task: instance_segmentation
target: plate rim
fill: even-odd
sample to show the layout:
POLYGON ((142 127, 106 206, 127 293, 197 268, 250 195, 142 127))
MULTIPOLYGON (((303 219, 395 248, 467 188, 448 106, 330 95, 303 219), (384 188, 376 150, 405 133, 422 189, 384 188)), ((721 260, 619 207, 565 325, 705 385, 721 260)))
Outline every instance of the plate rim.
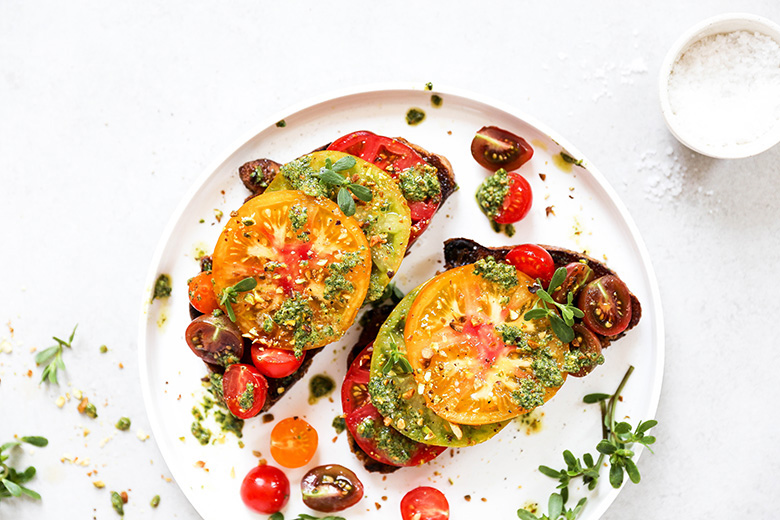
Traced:
MULTIPOLYGON (((177 204, 161 233, 149 265, 141 298, 137 340, 139 377, 145 412, 157 447, 171 476, 195 512, 202 517, 192 498, 193 491, 180 484, 168 460, 173 457, 166 446, 157 441, 163 427, 155 420, 150 412, 153 401, 148 374, 146 350, 146 330, 152 303, 149 297, 158 275, 158 269, 164 251, 178 222, 192 199, 217 170, 241 147, 265 130, 283 119, 325 103, 368 94, 416 93, 428 91, 416 82, 384 82, 344 87, 327 92, 288 106, 260 119, 259 123, 238 139, 213 161, 209 163, 190 185, 177 204)), ((560 134, 533 116, 507 103, 485 95, 464 89, 446 85, 431 91, 438 94, 456 96, 494 108, 521 120, 541 131, 571 154, 582 159, 587 165, 586 169, 594 178, 615 206, 634 240, 647 277, 651 307, 655 318, 655 332, 657 340, 653 382, 650 396, 647 421, 656 417, 663 380, 665 353, 665 328, 659 286, 646 244, 626 206, 607 179, 576 146, 560 134)), ((613 503, 626 483, 619 488, 608 488, 603 498, 593 511, 593 519, 600 519, 613 503)), ((638 446, 635 451, 637 462, 644 451, 644 446, 638 446)))

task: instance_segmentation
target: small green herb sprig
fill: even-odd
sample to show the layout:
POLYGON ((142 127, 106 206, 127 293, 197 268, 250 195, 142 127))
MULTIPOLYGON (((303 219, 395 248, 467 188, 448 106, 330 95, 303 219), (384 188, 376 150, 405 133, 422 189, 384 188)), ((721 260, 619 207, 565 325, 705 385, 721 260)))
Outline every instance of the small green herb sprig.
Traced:
POLYGON ((390 347, 386 354, 386 360, 381 369, 383 374, 388 374, 393 369, 395 369, 396 373, 403 374, 412 373, 412 367, 405 354, 401 352, 395 340, 391 336, 390 341, 390 347))
POLYGON ((589 490, 595 489, 599 480, 601 467, 607 456, 610 464, 609 481, 614 488, 618 488, 622 485, 625 473, 634 484, 640 483, 640 473, 633 459, 635 453, 631 448, 636 442, 646 447, 652 452, 650 445, 655 444, 656 438, 645 434, 658 423, 654 420, 640 421, 634 430, 628 422, 615 422, 616 405, 625 386, 634 370, 634 366, 630 366, 614 394, 595 393, 584 396, 583 401, 588 404, 599 403, 602 420, 602 440, 595 446, 600 455, 596 461, 590 453, 585 453, 580 461, 569 449, 562 453, 566 468, 558 470, 543 465, 538 468, 541 473, 559 481, 559 493, 554 493, 550 498, 549 512, 547 516, 538 517, 523 509, 517 510, 518 517, 523 520, 557 520, 561 518, 572 520, 579 515, 586 502, 584 497, 571 511, 564 508, 569 496, 569 485, 573 479, 581 477, 589 490))
MULTIPOLYGON (((325 517, 318 517, 310 515, 303 513, 301 513, 296 517, 291 520, 345 520, 345 518, 340 516, 329 515, 325 517)), ((269 516, 267 520, 284 520, 284 516, 280 511, 269 516)))
POLYGON ((16 441, 8 442, 0 446, 0 499, 12 497, 19 497, 23 494, 37 500, 41 498, 40 494, 28 488, 23 485, 31 480, 36 475, 36 468, 31 466, 20 472, 6 463, 10 457, 10 451, 23 443, 27 443, 39 447, 44 447, 48 445, 48 439, 38 436, 25 436, 16 441))
POLYGON ((257 280, 252 277, 246 277, 234 285, 223 289, 220 294, 219 299, 219 303, 225 306, 227 310, 227 315, 232 322, 236 321, 235 314, 231 305, 237 303, 237 298, 240 293, 251 291, 257 286, 257 280))
POLYGON ((540 298, 535 307, 527 312, 524 316, 525 320, 536 319, 540 319, 548 317, 553 331, 563 343, 568 343, 573 340, 575 335, 572 327, 575 317, 580 318, 584 316, 583 312, 573 304, 573 295, 571 292, 567 294, 567 302, 564 304, 560 304, 553 299, 551 295, 565 280, 566 276, 566 268, 560 267, 554 273, 547 290, 541 288, 537 289, 535 294, 540 298), (557 316, 556 308, 560 311, 561 316, 557 316))
POLYGON ((349 182, 347 178, 339 172, 345 171, 355 166, 356 162, 355 158, 347 155, 333 163, 330 158, 326 158, 325 166, 320 169, 320 171, 314 174, 322 182, 327 185, 339 188, 337 195, 337 203, 346 216, 350 216, 354 215, 356 210, 356 206, 353 198, 350 192, 363 202, 369 202, 374 198, 370 189, 362 185, 349 182))
POLYGON ((60 369, 65 370, 65 365, 62 356, 64 347, 72 348, 72 343, 74 339, 76 331, 78 325, 76 324, 67 342, 57 337, 53 337, 57 344, 38 353, 35 357, 35 361, 37 365, 46 365, 43 370, 42 374, 41 383, 48 381, 51 383, 58 384, 58 372, 60 369))

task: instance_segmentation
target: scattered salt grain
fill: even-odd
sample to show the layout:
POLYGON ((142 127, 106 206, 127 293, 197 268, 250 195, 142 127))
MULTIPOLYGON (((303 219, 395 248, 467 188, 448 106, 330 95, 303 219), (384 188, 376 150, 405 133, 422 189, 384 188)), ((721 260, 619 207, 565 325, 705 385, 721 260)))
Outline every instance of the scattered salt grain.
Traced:
POLYGON ((765 34, 742 31, 735 31, 706 37, 691 45, 675 63, 668 81, 669 99, 672 111, 680 126, 680 131, 689 139, 697 138, 705 144, 724 147, 754 142, 775 127, 780 119, 780 44, 765 34))

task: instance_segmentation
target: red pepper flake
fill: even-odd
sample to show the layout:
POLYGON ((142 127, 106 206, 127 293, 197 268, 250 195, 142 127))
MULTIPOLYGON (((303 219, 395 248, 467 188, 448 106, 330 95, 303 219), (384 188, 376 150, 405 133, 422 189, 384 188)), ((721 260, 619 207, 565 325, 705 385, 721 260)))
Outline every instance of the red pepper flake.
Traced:
POLYGON ((377 510, 380 510, 382 506, 377 502, 375 502, 375 506, 377 510))
POLYGON ((539 176, 542 181, 546 181, 546 174, 542 173, 539 173, 539 176))
POLYGON ((552 205, 545 207, 545 212, 547 217, 549 217, 551 215, 555 216, 554 210, 554 206, 552 205))

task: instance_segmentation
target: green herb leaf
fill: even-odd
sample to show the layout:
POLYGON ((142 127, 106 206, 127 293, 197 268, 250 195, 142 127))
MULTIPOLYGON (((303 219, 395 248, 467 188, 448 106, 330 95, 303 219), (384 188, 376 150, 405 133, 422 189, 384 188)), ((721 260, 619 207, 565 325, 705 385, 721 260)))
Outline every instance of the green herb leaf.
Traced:
POLYGON ((561 475, 561 472, 552 468, 548 467, 549 466, 540 465, 538 468, 539 472, 549 477, 558 479, 561 475))
POLYGON ((37 436, 25 436, 21 438, 21 441, 38 447, 44 447, 48 445, 48 441, 45 437, 37 436))
POLYGON ((538 289, 536 293, 537 296, 543 301, 547 303, 554 303, 554 301, 548 292, 543 289, 538 289))
POLYGON ((12 496, 17 497, 21 496, 22 490, 20 486, 10 480, 3 478, 0 482, 5 486, 8 491, 12 496))
POLYGON ((539 520, 539 518, 535 515, 526 510, 521 508, 517 510, 517 516, 522 520, 539 520))
POLYGON ((639 434, 644 433, 658 424, 656 420, 648 420, 650 421, 641 422, 641 420, 637 427, 635 431, 639 434))
POLYGON ((635 463, 631 458, 624 459, 626 472, 631 480, 634 484, 638 484, 640 482, 641 478, 638 468, 635 463))
POLYGON ((0 453, 1 453, 12 448, 16 446, 19 446, 21 443, 17 441, 12 441, 4 444, 0 446, 0 453))
POLYGON ((337 202, 339 206, 346 216, 354 216, 356 209, 355 203, 350 193, 346 188, 343 187, 339 189, 337 196, 337 202))
POLYGON ((238 293, 242 292, 246 292, 254 289, 257 285, 257 280, 253 277, 247 277, 237 283, 233 287, 234 291, 238 292, 238 293))
POLYGON ((284 517, 282 513, 280 512, 276 512, 269 516, 268 520, 284 520, 284 517))
POLYGON ((42 496, 38 493, 30 489, 23 486, 19 486, 19 489, 20 487, 22 493, 36 500, 40 500, 42 496))
POLYGON ((549 312, 547 309, 540 308, 536 308, 530 310, 525 313, 524 318, 525 320, 542 319, 547 316, 549 312))
POLYGON ((610 483, 613 488, 619 488, 623 481, 623 468, 617 464, 612 464, 610 468, 609 479, 610 483))
POLYGON ((583 397, 583 403, 591 404, 608 399, 611 397, 609 394, 599 393, 591 393, 593 394, 588 394, 583 397))
POLYGON ((52 359, 57 353, 61 351, 61 347, 59 345, 55 345, 44 350, 35 355, 35 360, 36 364, 40 365, 45 363, 52 359))
POLYGON ((566 268, 562 267, 557 268, 552 277, 550 283, 547 290, 551 293, 557 288, 565 281, 566 275, 566 268))
POLYGON ((356 165, 356 161, 354 157, 350 155, 345 155, 333 164, 331 168, 333 171, 338 172, 350 169, 356 165))
POLYGON ((553 493, 550 497, 548 503, 548 515, 550 519, 558 519, 561 515, 563 511, 563 500, 560 494, 553 493))
POLYGON ((348 185, 349 190, 360 200, 364 202, 369 202, 373 199, 372 193, 370 189, 364 186, 357 184, 352 183, 348 185))
POLYGON ((614 453, 617 449, 615 445, 608 440, 603 440, 598 443, 596 448, 599 452, 606 455, 610 455, 614 453))
POLYGON ((325 184, 335 186, 339 186, 345 183, 346 179, 341 175, 337 173, 330 169, 323 168, 315 175, 325 184))
POLYGON ((558 316, 554 314, 550 314, 550 323, 553 331, 556 335, 562 342, 567 343, 571 342, 574 338, 574 334, 573 329, 569 326, 558 316))

